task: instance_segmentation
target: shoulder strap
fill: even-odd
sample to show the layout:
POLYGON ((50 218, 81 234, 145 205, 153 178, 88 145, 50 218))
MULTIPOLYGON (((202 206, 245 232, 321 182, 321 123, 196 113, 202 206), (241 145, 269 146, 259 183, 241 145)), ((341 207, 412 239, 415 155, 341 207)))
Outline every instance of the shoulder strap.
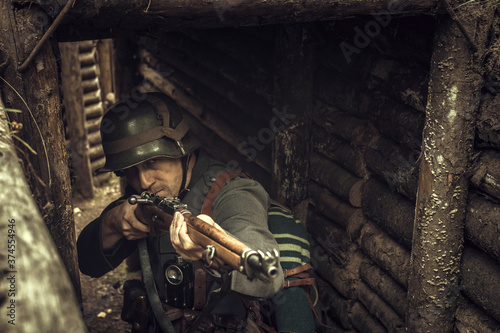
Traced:
POLYGON ((143 275, 143 279, 147 292, 149 301, 154 314, 163 332, 168 333, 174 333, 176 332, 172 324, 167 316, 164 311, 158 294, 155 285, 153 275, 150 264, 149 256, 146 241, 144 237, 138 241, 138 248, 141 266, 143 275))
POLYGON ((226 182, 236 177, 243 177, 248 178, 247 174, 240 171, 224 171, 219 175, 214 183, 211 188, 202 206, 201 213, 212 217, 212 205, 215 198, 226 182))

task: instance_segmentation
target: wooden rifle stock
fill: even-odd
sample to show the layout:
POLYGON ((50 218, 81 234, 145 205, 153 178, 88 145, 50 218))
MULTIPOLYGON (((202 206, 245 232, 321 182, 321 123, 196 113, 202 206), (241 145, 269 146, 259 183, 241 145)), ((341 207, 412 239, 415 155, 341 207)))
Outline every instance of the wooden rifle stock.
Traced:
POLYGON ((161 233, 168 233, 175 212, 180 212, 187 223, 188 231, 190 238, 199 245, 205 248, 203 255, 203 261, 206 266, 221 270, 233 269, 245 274, 248 278, 252 279, 256 277, 262 280, 268 281, 277 277, 278 254, 277 250, 264 252, 259 250, 255 251, 240 241, 221 230, 193 215, 187 210, 187 206, 179 201, 177 198, 170 199, 157 197, 158 195, 146 192, 142 192, 141 198, 131 197, 128 200, 130 204, 142 204, 141 207, 144 217, 148 222, 150 226, 150 234, 155 237, 161 233))

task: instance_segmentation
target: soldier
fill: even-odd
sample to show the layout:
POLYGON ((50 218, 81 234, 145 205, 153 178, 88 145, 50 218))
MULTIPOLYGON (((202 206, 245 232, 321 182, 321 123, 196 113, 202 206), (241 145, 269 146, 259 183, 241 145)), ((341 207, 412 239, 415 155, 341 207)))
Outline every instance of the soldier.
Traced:
MULTIPOLYGON (((161 93, 147 93, 142 101, 132 108, 124 101, 117 102, 104 116, 101 125, 101 133, 106 159, 105 167, 98 172, 112 172, 126 178, 128 184, 123 197, 109 205, 98 218, 88 224, 79 236, 77 244, 80 269, 83 274, 98 278, 116 267, 133 252, 141 241, 146 244, 154 285, 164 310, 178 333, 186 331, 205 306, 209 297, 214 290, 224 289, 216 302, 210 303, 210 309, 203 312, 203 320, 198 320, 192 329, 206 332, 233 331, 249 332, 258 331, 254 323, 248 321, 248 300, 270 298, 283 288, 283 273, 278 263, 278 278, 266 282, 258 279, 249 279, 238 271, 225 272, 199 265, 204 248, 195 243, 190 237, 184 218, 179 213, 175 213, 169 232, 151 238, 148 222, 142 218, 137 205, 131 205, 125 198, 147 191, 166 198, 177 197, 186 204, 193 215, 199 215, 207 193, 219 175, 226 170, 224 165, 209 157, 199 146, 199 142, 192 134, 179 108, 173 100, 161 93), (169 272, 178 272, 185 279, 173 279, 169 272)), ((233 236, 254 249, 272 250, 279 248, 267 225, 267 213, 269 205, 269 196, 260 184, 248 178, 236 177, 224 185, 213 200, 211 216, 201 215, 202 219, 233 236)), ((154 332, 171 331, 171 327, 162 326, 162 320, 150 314, 144 320, 130 319, 136 332, 154 332)), ((143 279, 147 286, 148 281, 143 267, 143 279)), ((148 290, 148 298, 156 297, 148 290)), ((148 305, 152 312, 160 310, 148 305)), ((125 304, 126 312, 130 310, 130 305, 125 304)))

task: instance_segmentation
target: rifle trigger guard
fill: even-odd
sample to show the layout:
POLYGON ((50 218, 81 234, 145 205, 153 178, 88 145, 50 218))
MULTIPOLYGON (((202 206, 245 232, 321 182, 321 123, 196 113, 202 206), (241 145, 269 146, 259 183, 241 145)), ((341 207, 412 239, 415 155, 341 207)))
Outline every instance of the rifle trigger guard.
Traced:
POLYGON ((203 263, 206 268, 210 268, 211 267, 213 263, 213 259, 215 255, 215 247, 212 245, 208 245, 206 249, 202 252, 202 259, 203 263))

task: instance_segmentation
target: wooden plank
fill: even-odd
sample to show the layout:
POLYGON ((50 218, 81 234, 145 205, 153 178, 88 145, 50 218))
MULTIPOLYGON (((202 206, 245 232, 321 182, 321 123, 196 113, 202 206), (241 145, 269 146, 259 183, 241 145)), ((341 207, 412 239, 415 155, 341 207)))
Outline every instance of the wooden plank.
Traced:
POLYGON ((76 187, 83 197, 88 198, 93 198, 93 180, 89 157, 87 134, 85 126, 85 114, 83 106, 82 93, 82 86, 79 57, 79 47, 78 43, 60 43, 61 61, 62 91, 64 96, 63 100, 68 121, 68 130, 70 134, 70 147, 72 152, 73 164, 74 169, 77 176, 75 181, 76 187))
POLYGON ((312 151, 310 136, 311 117, 313 104, 313 91, 312 62, 313 50, 310 32, 301 25, 285 25, 277 27, 275 57, 275 85, 274 98, 275 102, 274 109, 279 113, 285 116, 280 119, 280 126, 285 129, 278 131, 274 131, 273 160, 273 179, 271 187, 271 195, 278 201, 291 207, 298 205, 308 197, 309 163, 312 151))

